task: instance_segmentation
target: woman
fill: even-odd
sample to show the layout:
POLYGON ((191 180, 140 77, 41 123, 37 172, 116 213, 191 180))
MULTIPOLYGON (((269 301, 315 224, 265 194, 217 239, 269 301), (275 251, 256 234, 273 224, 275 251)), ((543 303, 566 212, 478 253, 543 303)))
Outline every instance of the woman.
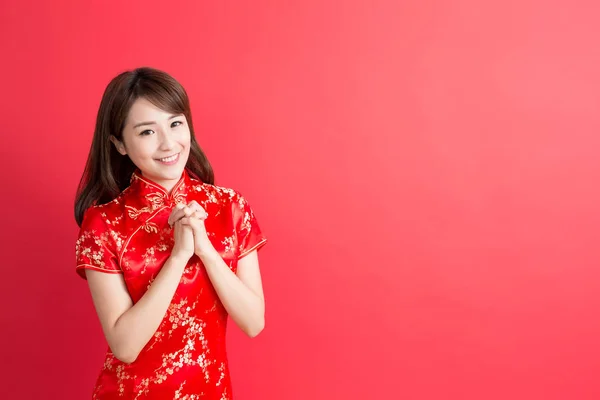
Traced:
POLYGON ((100 105, 91 149, 80 185, 75 206, 75 218, 81 230, 76 245, 77 271, 88 283, 92 297, 109 349, 93 394, 93 399, 232 399, 225 345, 226 324, 228 315, 250 337, 256 336, 264 327, 264 301, 257 252, 266 242, 248 203, 238 191, 215 186, 212 168, 195 139, 188 98, 184 88, 168 74, 151 68, 141 68, 118 75, 107 86, 100 105))

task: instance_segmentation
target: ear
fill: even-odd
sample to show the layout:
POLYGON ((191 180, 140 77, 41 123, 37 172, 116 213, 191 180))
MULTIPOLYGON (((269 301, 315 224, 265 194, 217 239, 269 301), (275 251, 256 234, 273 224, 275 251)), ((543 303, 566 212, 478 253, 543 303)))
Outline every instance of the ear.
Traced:
POLYGON ((126 155, 127 153, 126 149, 123 143, 117 139, 114 135, 111 135, 110 138, 111 142, 112 142, 119 153, 123 155, 126 155))

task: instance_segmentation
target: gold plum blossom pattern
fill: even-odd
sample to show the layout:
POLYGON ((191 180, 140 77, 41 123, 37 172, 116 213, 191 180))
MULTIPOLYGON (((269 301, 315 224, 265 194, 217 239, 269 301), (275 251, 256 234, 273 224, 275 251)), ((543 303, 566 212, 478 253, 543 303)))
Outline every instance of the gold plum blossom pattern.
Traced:
MULTIPOLYGON (((205 223, 209 239, 229 267, 235 272, 239 258, 264 245, 266 240, 247 201, 240 193, 232 189, 206 184, 189 176, 187 170, 170 193, 136 171, 132 176, 129 187, 110 203, 90 207, 86 212, 75 246, 78 274, 85 279, 85 270, 92 269, 103 272, 121 274, 133 303, 137 303, 151 286, 170 255, 173 245, 173 229, 166 223, 175 204, 196 201, 210 214, 205 223)), ((180 283, 160 325, 133 363, 127 364, 116 358, 109 348, 95 386, 93 398, 97 400, 118 399, 151 400, 175 399, 182 400, 232 400, 232 395, 225 338, 228 316, 199 258, 194 255, 185 267, 180 283)))

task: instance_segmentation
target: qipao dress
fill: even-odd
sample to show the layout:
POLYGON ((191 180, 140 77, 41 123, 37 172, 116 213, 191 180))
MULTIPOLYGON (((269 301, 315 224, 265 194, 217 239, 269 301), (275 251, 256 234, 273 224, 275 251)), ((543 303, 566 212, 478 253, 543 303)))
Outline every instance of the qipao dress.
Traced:
MULTIPOLYGON (((240 193, 234 190, 204 183, 194 178, 185 169, 181 178, 170 192, 141 175, 139 170, 132 175, 130 184, 119 196, 109 203, 90 207, 85 213, 76 246, 76 272, 85 279, 85 269, 122 275, 134 304, 143 296, 170 255, 174 244, 173 231, 168 224, 168 218, 175 204, 196 200, 208 213, 205 224, 209 239, 231 270, 236 273, 238 260, 267 243, 250 206, 240 193)), ((158 329, 133 363, 128 364, 116 359, 109 347, 93 392, 93 400, 126 399, 140 400, 195 399, 226 400, 232 397, 226 350, 226 337, 227 313, 211 283, 202 262, 194 254, 187 264, 176 292, 158 329)))

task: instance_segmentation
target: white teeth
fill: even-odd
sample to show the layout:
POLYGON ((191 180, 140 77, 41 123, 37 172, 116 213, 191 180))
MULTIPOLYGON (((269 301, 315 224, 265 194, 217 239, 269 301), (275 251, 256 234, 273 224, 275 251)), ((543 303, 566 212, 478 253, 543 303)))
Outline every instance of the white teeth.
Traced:
POLYGON ((159 161, 164 162, 169 162, 173 161, 177 158, 178 154, 175 154, 175 155, 168 157, 159 159, 159 161))

